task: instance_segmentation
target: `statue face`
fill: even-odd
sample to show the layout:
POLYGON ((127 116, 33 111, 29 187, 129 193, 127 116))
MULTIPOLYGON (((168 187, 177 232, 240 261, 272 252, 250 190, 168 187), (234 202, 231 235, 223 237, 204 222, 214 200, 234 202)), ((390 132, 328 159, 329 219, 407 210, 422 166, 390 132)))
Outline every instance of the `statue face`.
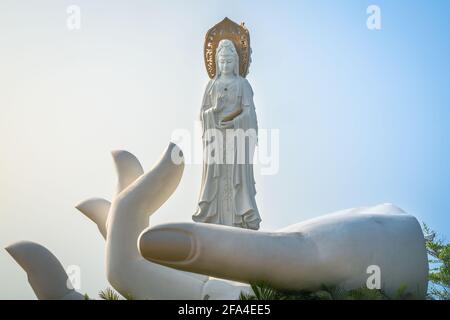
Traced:
POLYGON ((233 73, 234 71, 236 61, 234 56, 229 54, 219 54, 218 59, 218 63, 219 69, 221 74, 228 75, 233 73))

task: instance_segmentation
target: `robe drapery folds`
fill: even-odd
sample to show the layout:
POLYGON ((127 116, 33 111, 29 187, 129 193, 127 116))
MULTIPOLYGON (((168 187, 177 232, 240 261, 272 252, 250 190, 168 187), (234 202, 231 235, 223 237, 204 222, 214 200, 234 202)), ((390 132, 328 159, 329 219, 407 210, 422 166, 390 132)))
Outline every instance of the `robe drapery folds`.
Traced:
POLYGON ((253 168, 253 156, 257 141, 257 119, 253 99, 253 91, 249 83, 246 79, 239 76, 235 100, 242 109, 242 113, 233 119, 231 128, 226 129, 219 127, 220 117, 213 109, 216 105, 218 92, 215 79, 210 80, 206 88, 200 114, 202 124, 203 158, 203 170, 200 194, 197 209, 193 216, 194 221, 199 222, 221 224, 258 230, 261 220, 255 199, 256 192, 253 168))

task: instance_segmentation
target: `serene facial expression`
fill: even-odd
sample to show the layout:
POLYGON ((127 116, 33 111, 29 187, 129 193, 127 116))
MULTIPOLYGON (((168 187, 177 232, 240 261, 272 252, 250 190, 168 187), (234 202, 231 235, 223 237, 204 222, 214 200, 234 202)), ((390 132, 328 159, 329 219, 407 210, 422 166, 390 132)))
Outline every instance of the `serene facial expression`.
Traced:
POLYGON ((218 64, 221 75, 222 74, 228 75, 233 73, 234 72, 235 64, 235 59, 233 55, 225 54, 219 54, 218 59, 218 64))

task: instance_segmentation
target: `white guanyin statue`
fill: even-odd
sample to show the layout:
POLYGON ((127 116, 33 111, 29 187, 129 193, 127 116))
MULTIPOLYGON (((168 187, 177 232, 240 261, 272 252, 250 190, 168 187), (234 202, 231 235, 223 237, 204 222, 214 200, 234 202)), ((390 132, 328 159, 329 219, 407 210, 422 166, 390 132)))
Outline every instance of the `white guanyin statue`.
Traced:
POLYGON ((204 162, 200 195, 197 209, 193 217, 194 221, 199 222, 212 223, 258 230, 261 221, 255 199, 256 193, 252 159, 257 139, 257 121, 253 99, 253 91, 248 81, 239 74, 239 56, 232 40, 222 38, 217 47, 215 56, 216 74, 207 84, 201 108, 200 117, 202 124, 203 133, 202 137, 203 141, 204 162))

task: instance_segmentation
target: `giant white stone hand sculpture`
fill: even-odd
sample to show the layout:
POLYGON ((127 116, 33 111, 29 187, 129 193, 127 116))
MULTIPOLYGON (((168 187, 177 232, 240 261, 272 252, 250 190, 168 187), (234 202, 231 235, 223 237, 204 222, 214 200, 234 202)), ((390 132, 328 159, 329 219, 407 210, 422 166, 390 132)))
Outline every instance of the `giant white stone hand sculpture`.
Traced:
MULTIPOLYGON (((428 267, 423 235, 417 220, 391 204, 383 204, 378 206, 348 209, 297 224, 275 232, 261 232, 225 226, 197 223, 171 223, 148 228, 148 218, 163 204, 176 188, 183 172, 183 163, 175 164, 171 157, 181 152, 176 145, 171 144, 158 164, 145 175, 138 160, 131 154, 125 151, 112 152, 119 179, 117 194, 112 202, 98 198, 88 199, 76 207, 97 224, 100 232, 106 239, 106 266, 108 281, 122 295, 142 299, 237 299, 241 291, 252 292, 246 283, 254 281, 265 281, 280 289, 306 289, 313 290, 324 284, 350 289, 364 286, 368 277, 367 270, 370 266, 379 266, 381 273, 381 288, 388 294, 394 294, 401 287, 406 285, 407 291, 417 298, 423 298, 426 292, 428 267)), ((56 257, 43 247, 31 242, 19 242, 5 248, 27 272, 30 284, 39 299, 83 299, 82 295, 67 286, 67 275, 56 257)))
POLYGON ((106 239, 106 267, 107 277, 111 285, 120 293, 125 296, 131 296, 136 299, 237 299, 241 291, 250 292, 248 285, 225 280, 211 278, 203 275, 180 271, 153 263, 146 260, 141 256, 137 246, 137 240, 140 234, 149 225, 149 217, 167 200, 177 187, 183 173, 184 165, 182 161, 181 151, 175 144, 170 144, 159 163, 147 173, 143 175, 143 170, 139 162, 131 153, 124 151, 112 152, 119 180, 117 194, 111 204, 106 200, 95 198, 87 200, 77 205, 78 209, 96 223, 101 233, 106 239), (181 164, 175 164, 172 160, 172 154, 181 160, 181 164))
POLYGON ((314 289, 322 284, 337 285, 347 288, 357 288, 365 285, 368 277, 367 268, 372 265, 380 266, 382 287, 388 294, 392 294, 405 284, 410 292, 419 298, 425 295, 427 284, 427 262, 423 234, 416 219, 391 204, 345 210, 298 224, 273 233, 261 232, 236 228, 198 223, 182 223, 162 225, 147 229, 139 239, 141 255, 136 245, 136 240, 141 231, 148 225, 148 218, 173 192, 181 177, 183 166, 174 164, 170 156, 180 150, 172 143, 159 163, 148 174, 140 176, 143 172, 139 163, 133 155, 123 151, 113 153, 119 178, 119 192, 110 211, 108 201, 99 199, 89 200, 79 205, 79 209, 98 224, 100 231, 107 229, 107 268, 108 278, 115 289, 123 294, 141 298, 168 299, 186 298, 190 299, 213 298, 237 298, 241 290, 250 291, 245 284, 206 277, 182 271, 194 272, 242 282, 265 281, 279 288, 288 289, 314 289), (142 255, 150 261, 144 261, 142 255))
POLYGON ((225 226, 196 223, 174 223, 161 225, 145 230, 140 238, 139 243, 141 254, 150 261, 180 270, 199 273, 242 282, 264 281, 279 289, 299 290, 304 289, 314 290, 323 285, 334 285, 346 289, 365 288, 369 275, 367 271, 370 266, 377 266, 381 272, 381 288, 389 295, 394 296, 399 289, 406 286, 406 291, 417 298, 424 298, 427 288, 428 265, 423 233, 417 220, 391 204, 384 204, 375 207, 351 209, 345 210, 290 226, 277 232, 261 232, 225 226))

